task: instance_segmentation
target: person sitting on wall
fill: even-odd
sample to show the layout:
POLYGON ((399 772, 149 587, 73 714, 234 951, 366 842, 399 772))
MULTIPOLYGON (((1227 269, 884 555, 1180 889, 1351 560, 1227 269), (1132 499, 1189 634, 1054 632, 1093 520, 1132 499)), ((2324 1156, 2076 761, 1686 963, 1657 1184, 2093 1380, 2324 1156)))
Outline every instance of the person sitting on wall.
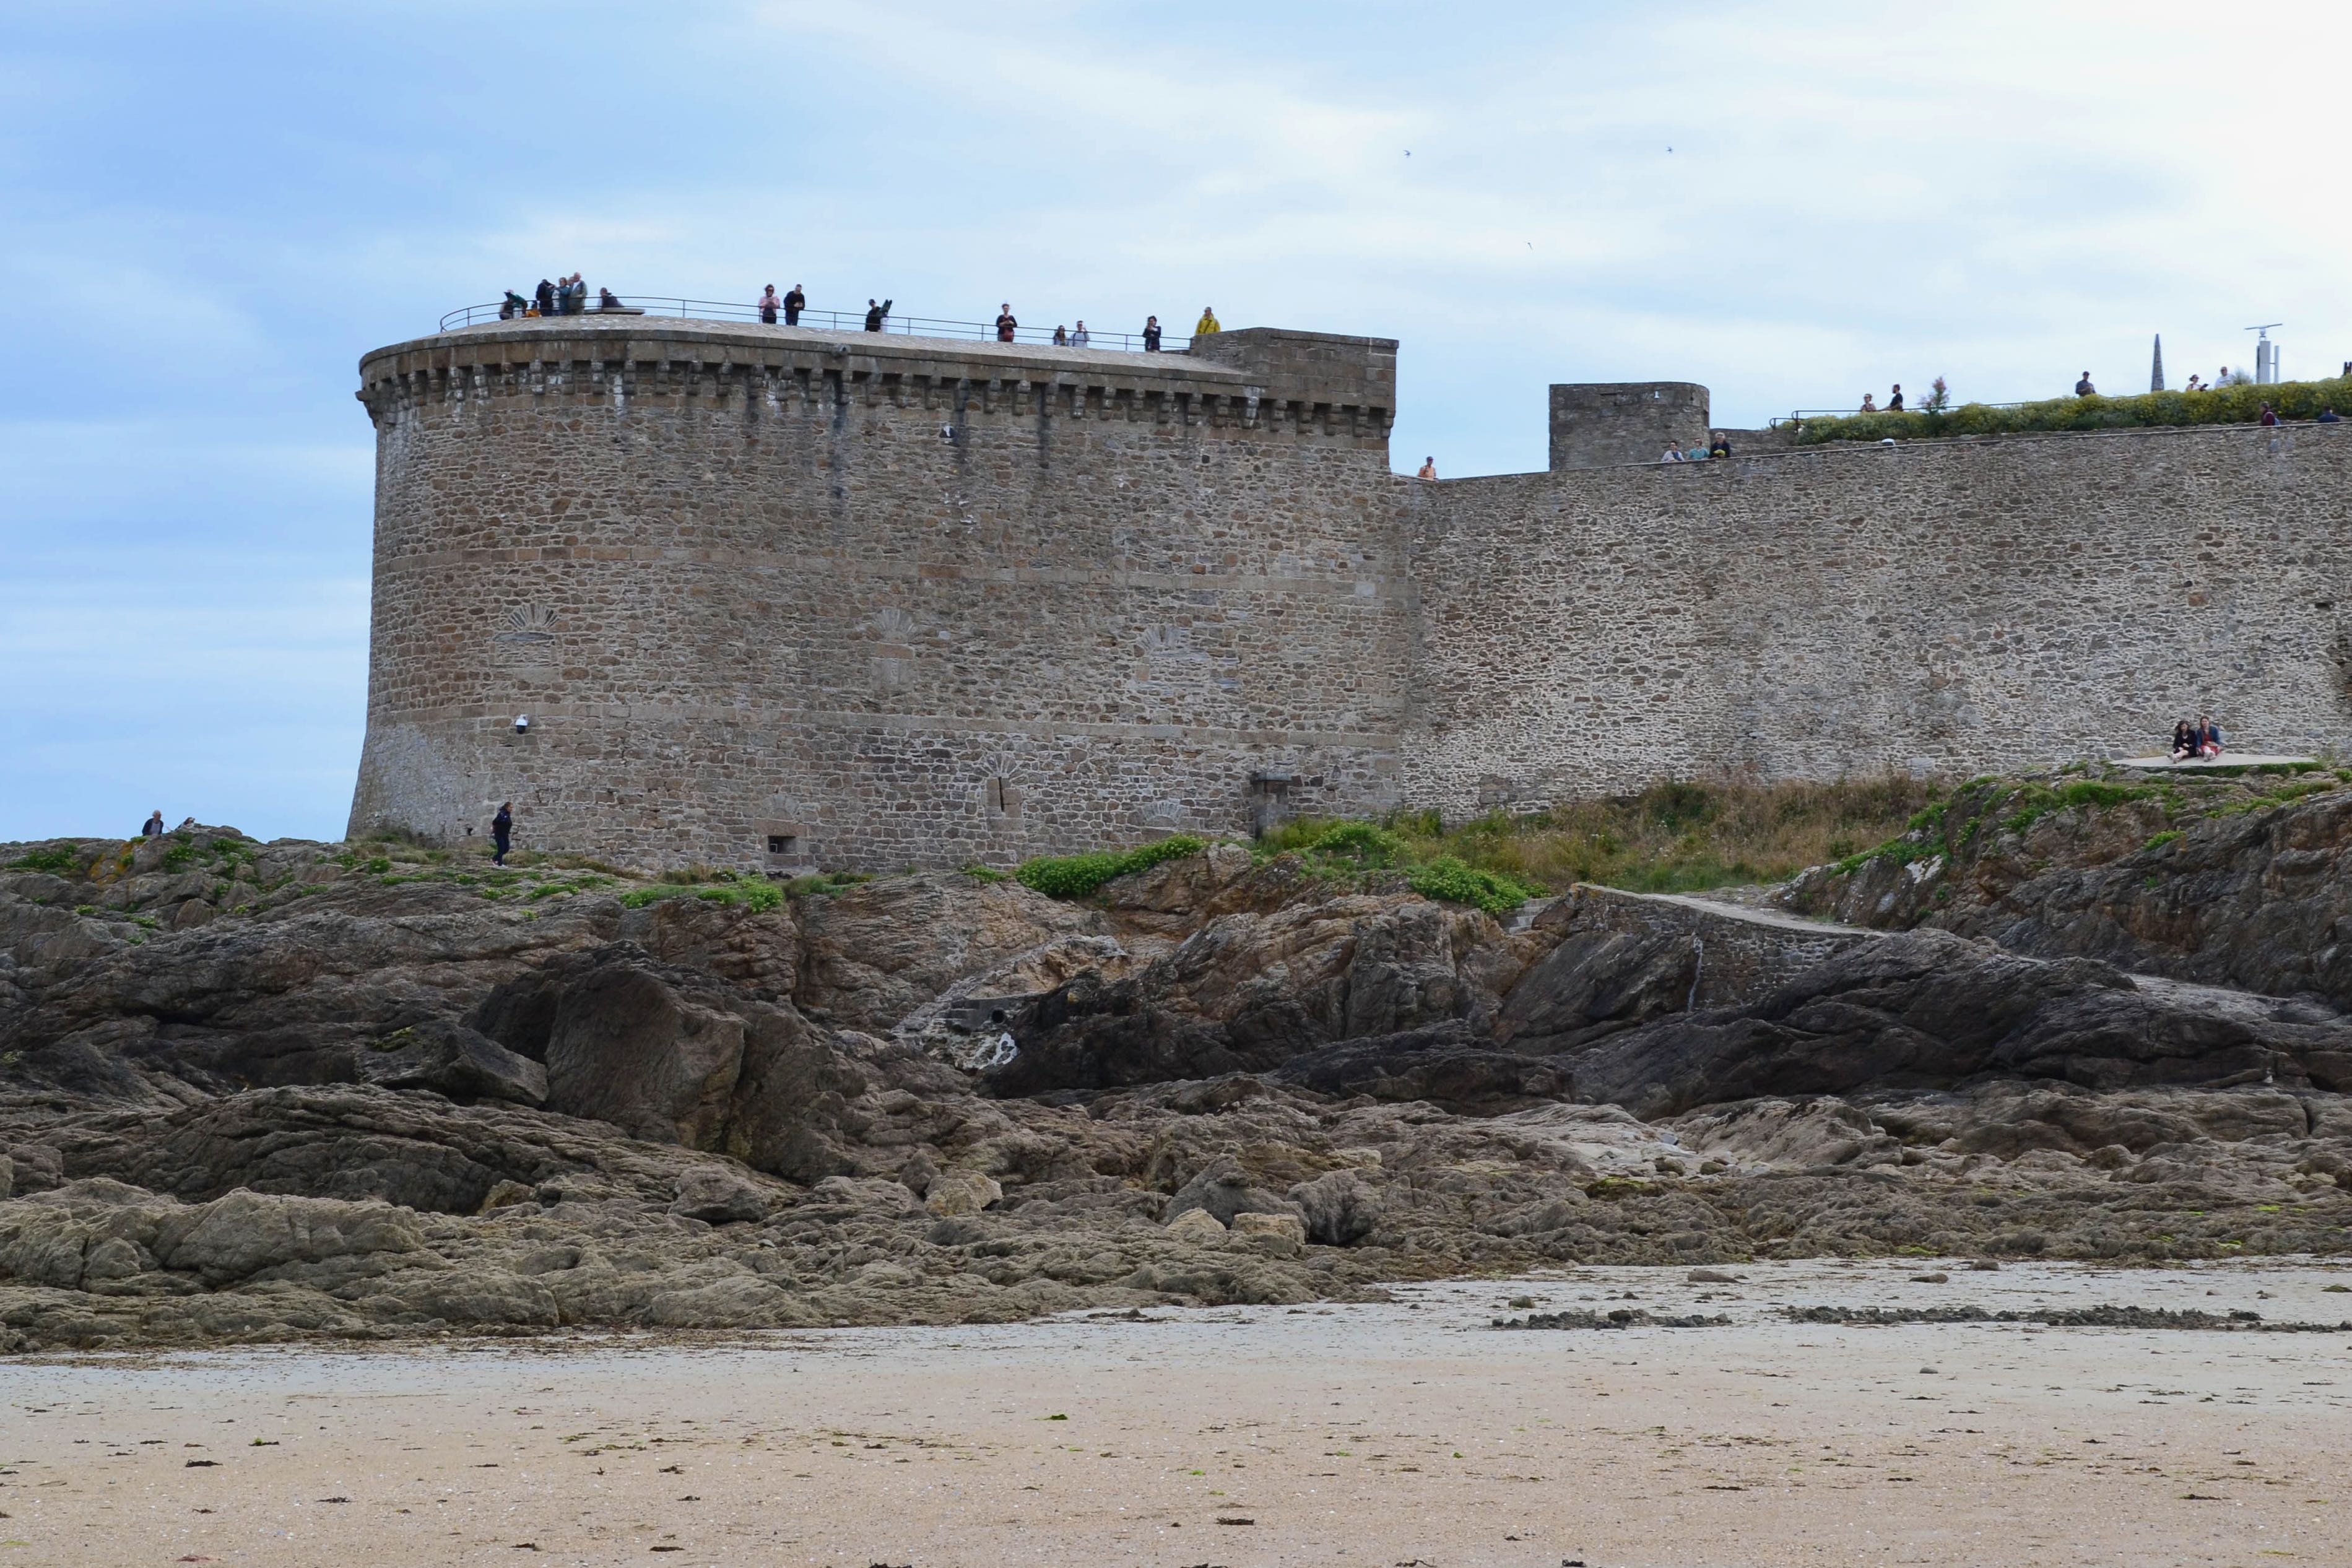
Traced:
POLYGON ((1141 333, 1145 351, 1155 352, 1160 351, 1161 347, 1162 330, 1156 315, 1150 315, 1141 333))
POLYGON ((882 331, 894 301, 885 300, 877 303, 869 297, 869 308, 865 319, 865 330, 877 333, 882 331))
POLYGON ((784 325, 796 327, 801 313, 806 305, 805 294, 797 282, 782 299, 784 325))
POLYGON ((2341 423, 2340 416, 2333 407, 2330 405, 2324 408, 2322 412, 2316 416, 2315 423, 2341 423))
POLYGON ((2170 747, 2170 759, 2176 762, 2194 759, 2200 752, 2200 737, 2197 727, 2184 718, 2176 723, 2170 747))
POLYGON ((1713 432, 1707 455, 1711 459, 1727 459, 1732 456, 1732 447, 1727 436, 1721 431, 1713 432))
POLYGON ((1885 407, 1887 412, 1903 412, 1906 405, 1900 383, 1893 383, 1889 400, 1885 407))
POLYGON ((2199 727, 2199 756, 2210 759, 2221 758, 2223 750, 2223 734, 2220 727, 2214 723, 2210 715, 2202 716, 2199 727))
POLYGON ((499 319, 502 320, 517 319, 530 309, 530 301, 510 289, 505 291, 505 297, 500 308, 499 319))
POLYGON ((1417 472, 1416 477, 1423 480, 1435 480, 1438 476, 1434 467, 1433 454, 1425 457, 1424 463, 1417 472))
POLYGON ((1197 337, 1215 334, 1223 330, 1212 306, 1205 306, 1192 334, 1197 337))
POLYGON ((1874 413, 1879 412, 1874 402, 1874 395, 1869 392, 1865 392, 1863 398, 1858 412, 1862 413, 1874 413))
POLYGON ((2095 389, 2089 373, 2085 369, 2074 388, 2074 394, 2078 397, 2085 397, 2096 395, 2095 389))

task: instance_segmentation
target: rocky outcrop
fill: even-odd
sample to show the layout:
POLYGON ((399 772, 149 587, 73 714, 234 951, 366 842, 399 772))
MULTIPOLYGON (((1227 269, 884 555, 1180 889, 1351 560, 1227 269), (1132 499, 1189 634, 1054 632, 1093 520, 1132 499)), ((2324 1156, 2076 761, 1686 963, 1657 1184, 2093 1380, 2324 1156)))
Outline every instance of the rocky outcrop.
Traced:
POLYGON ((0 883, 7 963, 0 983, 0 1344, 16 1348, 436 1332, 1001 1320, 1076 1307, 1364 1296, 1385 1281, 1584 1260, 1721 1264, 1756 1256, 1913 1249, 2120 1258, 2341 1249, 2352 1218, 2352 1040, 2331 1005, 2125 973, 2102 960, 2039 956, 1948 932, 1845 929, 1693 900, 1575 889, 1514 929, 1372 879, 1349 889, 1227 846, 1124 880, 1087 908, 964 874, 894 878, 763 909, 730 883, 698 892, 548 868, 485 882, 479 870, 320 846, 253 846, 224 832, 200 847, 19 846, 0 883), (1013 1037, 1011 1061, 961 1066, 956 1043, 993 1027, 1013 1037))

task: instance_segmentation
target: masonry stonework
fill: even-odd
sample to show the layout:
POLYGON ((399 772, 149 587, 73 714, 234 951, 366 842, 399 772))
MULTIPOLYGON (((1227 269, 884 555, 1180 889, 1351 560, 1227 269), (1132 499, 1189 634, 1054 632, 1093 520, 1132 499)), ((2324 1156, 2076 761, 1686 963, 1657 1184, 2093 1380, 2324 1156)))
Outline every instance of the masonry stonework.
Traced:
POLYGON ((2343 556, 2352 454, 2340 427, 2005 437, 1425 483, 1391 474, 1393 341, 1246 329, 1203 340, 1190 355, 1147 355, 594 316, 470 327, 369 354, 360 392, 379 435, 369 724, 351 826, 458 841, 511 799, 528 841, 655 866, 692 861, 767 871, 1009 861, 1179 831, 1242 832, 1286 812, 1513 807, 1722 768, 1813 778, 1887 767, 1948 773, 2150 744, 2179 712, 2209 709, 2249 743, 2352 749, 2343 556))
POLYGON ((1710 390, 1696 383, 1661 382, 1627 383, 1559 383, 1549 388, 1549 468, 1553 471, 1655 463, 1668 447, 1684 451, 1706 445, 1709 434, 1710 390))

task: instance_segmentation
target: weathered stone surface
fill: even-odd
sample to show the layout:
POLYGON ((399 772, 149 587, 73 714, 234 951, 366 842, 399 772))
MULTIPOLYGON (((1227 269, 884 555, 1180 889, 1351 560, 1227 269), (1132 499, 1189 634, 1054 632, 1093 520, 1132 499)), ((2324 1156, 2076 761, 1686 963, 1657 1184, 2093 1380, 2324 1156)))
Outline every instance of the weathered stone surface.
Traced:
POLYGON ((536 1105, 544 1103, 548 1094, 547 1069, 541 1063, 514 1053, 482 1033, 449 1019, 425 1019, 362 1046, 353 1053, 358 1080, 394 1089, 425 1088, 459 1099, 499 1099, 536 1105))
POLYGON ((992 1207, 1003 1198, 1003 1187, 993 1179, 976 1171, 954 1169, 940 1174, 930 1180, 925 1191, 925 1205, 930 1213, 944 1217, 974 1214, 992 1207))
POLYGON ((802 915, 804 951, 799 995, 803 1007, 835 1024, 877 1031, 887 1030, 963 977, 998 967, 1063 935, 1107 936, 1108 928, 1100 914, 1046 898, 1013 882, 985 883, 957 873, 928 873, 886 878, 807 901, 802 915))

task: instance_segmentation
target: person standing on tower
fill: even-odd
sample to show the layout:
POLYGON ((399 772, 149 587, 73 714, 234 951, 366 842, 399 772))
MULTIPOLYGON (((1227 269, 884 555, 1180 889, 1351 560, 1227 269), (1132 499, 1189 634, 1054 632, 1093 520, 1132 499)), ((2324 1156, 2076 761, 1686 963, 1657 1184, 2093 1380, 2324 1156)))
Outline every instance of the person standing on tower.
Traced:
POLYGON ((865 330, 871 332, 880 332, 884 330, 884 326, 894 301, 887 300, 877 303, 869 297, 869 308, 865 319, 865 330))
POLYGON ((1156 315, 1150 315, 1141 333, 1145 351, 1160 351, 1162 330, 1156 315))
POLYGON ((1011 311, 1009 302, 1005 302, 1001 305, 1000 314, 994 323, 998 342, 1013 343, 1018 323, 1011 311))
POLYGON ((1222 329, 1212 306, 1204 306, 1202 315, 1193 330, 1193 336, 1197 338, 1220 332, 1222 329))
POLYGON ((502 867, 509 849, 512 831, 511 801, 502 802, 490 825, 494 846, 493 862, 502 867))
POLYGON ((2089 371, 2085 369, 2074 388, 2074 394, 2078 397, 2096 396, 2095 388, 2091 380, 2089 371))
POLYGON ((782 304, 784 325, 796 327, 801 313, 805 307, 806 301, 802 287, 797 282, 783 298, 782 304))
POLYGON ((1900 383, 1893 383, 1889 399, 1885 406, 1886 412, 1903 412, 1905 408, 1905 401, 1900 383))
POLYGON ((772 325, 777 323, 779 311, 782 304, 772 283, 767 285, 758 303, 759 318, 761 324, 772 325))
POLYGON ((1090 335, 1082 318, 1081 318, 1070 336, 1069 346, 1078 349, 1087 349, 1090 343, 1090 335))
POLYGON ((555 315, 555 288, 551 281, 542 277, 535 292, 535 306, 538 315, 543 318, 555 315))

